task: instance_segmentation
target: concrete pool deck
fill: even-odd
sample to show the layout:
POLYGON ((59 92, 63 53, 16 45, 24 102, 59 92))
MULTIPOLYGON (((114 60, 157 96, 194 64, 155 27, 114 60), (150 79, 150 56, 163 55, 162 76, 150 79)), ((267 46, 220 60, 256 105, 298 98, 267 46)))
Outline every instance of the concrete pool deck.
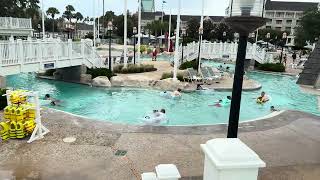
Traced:
MULTIPOLYGON (((0 179, 37 179, 54 180, 58 179, 79 180, 98 180, 102 179, 115 180, 130 180, 139 179, 139 173, 153 171, 155 166, 162 163, 172 163, 176 164, 184 180, 200 180, 203 172, 203 162, 204 156, 199 146, 212 138, 226 137, 227 125, 183 127, 164 127, 134 126, 115 124, 83 118, 51 109, 42 110, 43 122, 51 132, 43 139, 27 145, 26 140, 11 140, 5 143, 1 142, 0 163, 0 179), (114 156, 115 150, 127 150, 127 155, 123 157, 114 156), (71 136, 76 137, 76 141, 72 143, 64 143, 63 138, 71 136)), ((259 173, 259 180, 317 180, 320 176, 320 117, 296 111, 286 111, 277 116, 264 120, 241 123, 239 137, 243 141, 255 151, 267 163, 267 168, 261 169, 259 173)))

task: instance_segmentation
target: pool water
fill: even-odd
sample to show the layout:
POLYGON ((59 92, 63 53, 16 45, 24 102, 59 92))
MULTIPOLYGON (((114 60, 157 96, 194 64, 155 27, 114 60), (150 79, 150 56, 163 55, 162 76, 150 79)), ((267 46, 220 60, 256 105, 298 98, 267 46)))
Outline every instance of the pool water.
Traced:
MULTIPOLYGON (((231 92, 205 92, 183 93, 183 97, 179 100, 166 99, 160 96, 160 91, 154 90, 127 88, 114 88, 108 89, 91 87, 83 85, 56 81, 44 80, 35 78, 34 74, 22 74, 7 77, 7 84, 11 87, 39 91, 42 97, 46 94, 50 94, 55 98, 63 101, 61 106, 55 106, 54 108, 75 114, 98 120, 109 121, 116 123, 133 124, 143 124, 141 119, 156 109, 164 108, 167 112, 167 116, 169 120, 169 125, 205 125, 212 124, 227 123, 229 114, 229 107, 217 107, 207 106, 214 104, 215 101, 222 99, 231 94, 231 92)), ((248 73, 249 77, 260 82, 263 86, 261 91, 243 92, 241 111, 240 117, 241 121, 253 119, 268 115, 270 106, 273 105, 279 109, 289 109, 298 110, 320 115, 320 113, 317 108, 317 100, 315 96, 303 93, 295 83, 297 79, 289 76, 283 76, 260 73, 248 73), (259 105, 254 101, 263 89, 272 97, 272 100, 264 105, 259 105)))

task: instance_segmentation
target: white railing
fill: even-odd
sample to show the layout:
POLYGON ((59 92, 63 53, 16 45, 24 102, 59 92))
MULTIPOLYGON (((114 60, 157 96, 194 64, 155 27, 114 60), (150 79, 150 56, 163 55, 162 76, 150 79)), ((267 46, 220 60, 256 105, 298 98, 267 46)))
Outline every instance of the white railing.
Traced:
MULTIPOLYGON (((220 42, 220 43, 205 42, 201 44, 201 57, 205 59, 226 59, 234 61, 236 60, 237 53, 238 47, 238 43, 232 42, 234 43, 224 43, 220 42)), ((246 58, 249 59, 253 59, 260 63, 262 63, 273 62, 274 56, 273 58, 273 53, 266 52, 266 50, 262 48, 261 48, 255 44, 248 43, 247 47, 247 51, 246 58)), ((189 61, 197 58, 198 57, 199 49, 199 43, 197 43, 193 42, 186 45, 183 52, 184 56, 183 61, 189 61)), ((182 59, 182 55, 181 46, 179 49, 180 55, 180 59, 182 59)))
POLYGON ((32 29, 32 24, 31 19, 24 18, 20 18, 4 17, 0 17, 0 29, 32 29))
MULTIPOLYGON (((9 67, 15 65, 20 65, 36 63, 44 64, 47 62, 54 62, 57 64, 63 61, 77 62, 69 65, 70 66, 77 64, 84 64, 90 67, 105 67, 103 60, 92 47, 87 44, 84 40, 80 42, 73 42, 70 40, 67 42, 62 42, 61 40, 57 39, 38 40, 34 41, 30 39, 24 41, 20 39, 16 40, 11 39, 5 42, 4 41, 0 42, 0 72, 2 68, 9 67)), ((54 68, 60 68, 59 65, 54 68)), ((64 63, 63 66, 67 66, 64 63)))

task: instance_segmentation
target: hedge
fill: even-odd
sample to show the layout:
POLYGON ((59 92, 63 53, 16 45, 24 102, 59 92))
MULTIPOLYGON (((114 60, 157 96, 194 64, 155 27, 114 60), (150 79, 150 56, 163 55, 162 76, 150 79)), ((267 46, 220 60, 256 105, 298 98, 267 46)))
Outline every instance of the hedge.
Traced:
POLYGON ((6 96, 1 96, 4 94, 6 94, 6 89, 0 89, 0 110, 3 110, 7 105, 7 101, 6 96))
MULTIPOLYGON (((163 73, 161 79, 161 80, 166 79, 173 78, 173 72, 169 73, 163 73)), ((183 75, 180 73, 177 74, 177 79, 180 81, 184 81, 183 75)))
POLYGON ((267 71, 278 72, 285 72, 285 67, 284 65, 279 63, 275 64, 271 63, 267 63, 263 64, 259 64, 258 67, 259 70, 267 71))
POLYGON ((180 70, 184 70, 190 68, 197 69, 198 65, 198 61, 196 60, 191 60, 193 61, 188 61, 181 64, 179 68, 180 70))
POLYGON ((114 67, 114 73, 126 74, 139 73, 150 72, 157 71, 157 68, 154 67, 154 65, 149 65, 139 64, 133 65, 135 64, 130 64, 126 67, 128 68, 124 68, 124 66, 123 65, 119 65, 114 67))
POLYGON ((92 77, 92 79, 93 79, 99 76, 105 76, 109 78, 109 79, 113 76, 115 76, 115 74, 110 70, 106 68, 93 68, 89 69, 88 67, 87 72, 88 75, 89 73, 92 77))

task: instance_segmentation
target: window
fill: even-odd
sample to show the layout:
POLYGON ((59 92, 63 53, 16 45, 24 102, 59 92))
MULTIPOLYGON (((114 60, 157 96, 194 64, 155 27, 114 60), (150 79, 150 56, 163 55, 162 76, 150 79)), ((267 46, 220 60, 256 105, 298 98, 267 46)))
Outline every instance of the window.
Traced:
POLYGON ((267 24, 272 24, 272 19, 268 19, 267 22, 267 24))
POLYGON ((293 18, 294 17, 294 13, 292 12, 287 12, 286 15, 287 18, 293 18))
POLYGON ((271 26, 266 26, 266 29, 271 29, 271 26))
POLYGON ((286 26, 285 31, 291 33, 291 27, 287 27, 286 26))
POLYGON ((284 12, 277 12, 276 15, 276 17, 284 17, 284 12))
POLYGON ((286 20, 286 24, 289 25, 293 24, 292 23, 292 20, 286 20))
POLYGON ((296 13, 296 18, 301 18, 303 15, 303 13, 296 13))
POLYGON ((274 12, 267 12, 266 15, 266 17, 274 17, 274 12))
POLYGON ((301 21, 302 20, 297 20, 296 23, 296 25, 300 25, 301 21))
POLYGON ((282 24, 282 20, 276 20, 276 24, 282 24))
POLYGON ((277 31, 281 31, 281 27, 277 27, 275 28, 277 31))

